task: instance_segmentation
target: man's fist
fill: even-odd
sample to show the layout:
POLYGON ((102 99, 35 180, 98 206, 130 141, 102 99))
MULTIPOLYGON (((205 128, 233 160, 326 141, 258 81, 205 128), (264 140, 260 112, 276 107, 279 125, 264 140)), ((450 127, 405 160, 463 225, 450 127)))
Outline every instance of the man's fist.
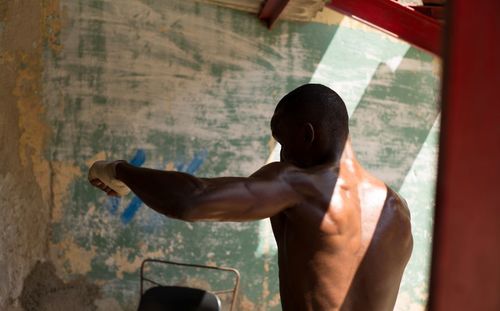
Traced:
POLYGON ((88 177, 89 182, 96 187, 104 191, 109 195, 114 196, 123 196, 127 194, 130 190, 124 183, 116 179, 116 164, 121 161, 96 161, 89 170, 88 177))

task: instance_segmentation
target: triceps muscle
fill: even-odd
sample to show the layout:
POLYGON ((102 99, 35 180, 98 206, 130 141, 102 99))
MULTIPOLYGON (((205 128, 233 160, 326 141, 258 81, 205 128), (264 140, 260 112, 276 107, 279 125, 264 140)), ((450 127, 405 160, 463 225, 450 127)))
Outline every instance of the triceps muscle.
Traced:
MULTIPOLYGON (((209 179, 201 179, 204 185, 202 190, 192 201, 187 213, 187 218, 192 221, 201 220, 224 221, 248 221, 268 218, 297 203, 302 199, 302 196, 293 189, 282 177, 282 171, 274 169, 272 172, 265 174, 255 174, 248 178, 236 177, 228 177, 209 179)), ((272 169, 268 167, 267 170, 272 169)))

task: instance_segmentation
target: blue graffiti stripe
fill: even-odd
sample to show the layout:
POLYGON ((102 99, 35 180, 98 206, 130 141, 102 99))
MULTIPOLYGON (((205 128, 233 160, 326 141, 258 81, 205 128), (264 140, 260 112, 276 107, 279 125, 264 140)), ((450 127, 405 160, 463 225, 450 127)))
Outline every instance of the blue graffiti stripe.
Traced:
MULTIPOLYGON (((196 173, 199 169, 205 160, 207 156, 207 151, 202 151, 195 154, 193 158, 188 164, 183 162, 176 162, 175 167, 177 171, 192 174, 196 173)), ((124 224, 128 224, 134 217, 137 213, 139 209, 142 205, 142 200, 135 195, 125 209, 121 216, 121 220, 124 224)), ((144 150, 138 149, 132 160, 129 161, 130 164, 140 167, 145 163, 146 157, 144 150)), ((110 211, 114 214, 118 208, 120 204, 120 198, 110 198, 111 207, 110 211)))
POLYGON ((108 208, 111 213, 112 214, 116 214, 118 209, 120 205, 121 199, 120 197, 109 197, 108 202, 108 208))
POLYGON ((145 163, 146 157, 145 151, 142 149, 137 149, 137 150, 134 156, 129 162, 132 165, 140 167, 141 166, 145 163))
POLYGON ((121 216, 121 219, 124 224, 126 224, 130 222, 136 214, 139 209, 143 203, 141 199, 140 199, 136 196, 134 196, 129 204, 121 216))
POLYGON ((175 165, 175 170, 178 172, 184 172, 186 165, 182 162, 175 162, 174 167, 175 165))
POLYGON ((207 155, 207 153, 205 150, 194 155, 194 157, 187 167, 185 172, 189 174, 193 174, 200 168, 204 161, 207 155))

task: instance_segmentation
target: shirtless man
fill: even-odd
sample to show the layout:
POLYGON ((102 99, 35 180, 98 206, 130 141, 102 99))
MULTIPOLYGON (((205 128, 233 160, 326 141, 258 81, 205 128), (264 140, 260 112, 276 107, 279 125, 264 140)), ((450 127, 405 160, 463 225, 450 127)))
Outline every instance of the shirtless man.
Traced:
POLYGON ((188 174, 135 167, 124 161, 98 161, 89 171, 89 182, 111 195, 123 194, 129 188, 150 207, 166 216, 187 221, 249 221, 270 218, 278 249, 279 276, 282 308, 286 311, 295 310, 336 310, 385 311, 393 309, 404 269, 410 257, 412 242, 409 211, 404 200, 382 182, 364 170, 356 159, 348 137, 348 115, 342 99, 332 90, 322 85, 306 84, 292 91, 279 102, 271 121, 272 135, 282 145, 281 161, 265 165, 249 177, 198 178, 188 174))

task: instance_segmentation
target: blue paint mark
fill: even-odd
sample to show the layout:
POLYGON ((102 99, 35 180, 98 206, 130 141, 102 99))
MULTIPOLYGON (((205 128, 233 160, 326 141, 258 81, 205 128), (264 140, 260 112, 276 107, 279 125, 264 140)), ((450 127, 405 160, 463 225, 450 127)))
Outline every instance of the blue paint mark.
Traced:
POLYGON ((145 163, 146 157, 145 151, 142 149, 137 149, 135 156, 128 162, 132 165, 139 167, 143 165, 145 163))
MULTIPOLYGON (((205 150, 195 154, 192 160, 188 163, 186 163, 179 161, 175 163, 175 167, 177 171, 192 174, 196 173, 199 169, 205 160, 207 156, 207 151, 205 150)), ((133 196, 127 207, 126 207, 121 216, 121 220, 124 224, 128 224, 135 216, 142 205, 142 201, 138 196, 133 196)), ((140 167, 145 163, 146 159, 146 155, 144 149, 137 149, 137 150, 134 156, 129 162, 130 164, 135 166, 140 167)), ((121 202, 121 198, 117 197, 111 197, 108 201, 109 210, 112 214, 116 214, 121 202)))
POLYGON ((174 164, 176 171, 180 172, 184 172, 184 170, 186 166, 183 162, 177 162, 174 164))
POLYGON ((118 209, 120 205, 121 199, 120 197, 109 197, 108 202, 108 208, 111 213, 112 214, 116 214, 118 209))
POLYGON ((189 164, 185 172, 189 174, 193 174, 200 168, 204 161, 207 155, 207 151, 203 151, 196 154, 195 154, 193 159, 189 164))
POLYGON ((129 204, 121 216, 121 219, 124 224, 128 224, 136 214, 139 209, 143 203, 141 199, 136 196, 134 196, 129 204))

